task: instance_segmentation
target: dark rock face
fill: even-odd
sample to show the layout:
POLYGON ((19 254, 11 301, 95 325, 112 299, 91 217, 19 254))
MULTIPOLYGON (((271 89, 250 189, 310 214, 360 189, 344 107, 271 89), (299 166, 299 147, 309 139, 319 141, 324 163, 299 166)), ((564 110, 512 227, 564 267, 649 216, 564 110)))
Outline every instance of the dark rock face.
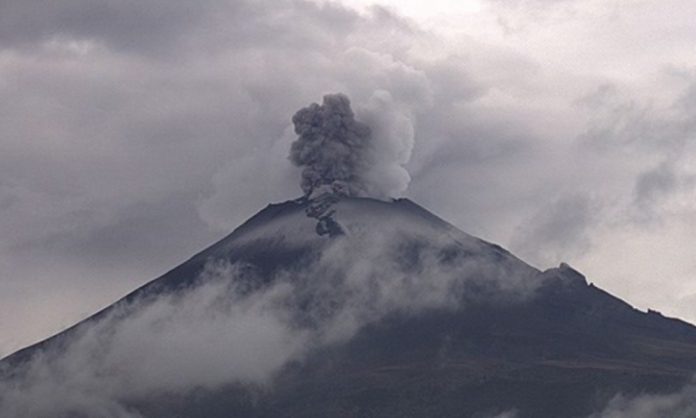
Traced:
MULTIPOLYGON (((696 369, 696 326, 655 313, 637 311, 627 303, 588 283, 584 276, 565 264, 541 273, 519 261, 503 249, 458 232, 438 250, 436 261, 446 266, 485 251, 487 260, 523 271, 536 285, 531 296, 523 298, 479 297, 497 291, 498 287, 487 288, 487 282, 467 282, 466 301, 454 309, 436 307, 415 311, 395 311, 363 326, 351 338, 316 347, 300 359, 287 363, 268 386, 259 387, 233 383, 214 390, 198 389, 184 395, 133 398, 128 405, 145 417, 487 417, 514 410, 518 417, 585 417, 602 408, 615 394, 665 393, 675 391, 688 382, 696 369)), ((332 207, 341 199, 332 199, 315 206, 304 200, 269 206, 236 230, 233 234, 91 318, 54 337, 0 361, 6 379, 18 373, 40 351, 59 349, 77 333, 111 312, 141 298, 157 298, 170 292, 185 290, 210 260, 241 261, 255 270, 255 277, 271 277, 275 271, 296 269, 322 254, 327 243, 356 232, 346 217, 349 209, 332 207), (309 232, 307 240, 296 240, 283 229, 290 222, 308 222, 299 230, 309 232)), ((444 231, 452 227, 411 202, 378 203, 353 198, 353 210, 372 205, 386 218, 408 216, 408 222, 421 222, 431 228, 444 231)), ((419 270, 418 259, 428 243, 410 239, 398 244, 404 271, 419 270)), ((265 283, 253 283, 250 292, 265 283)))

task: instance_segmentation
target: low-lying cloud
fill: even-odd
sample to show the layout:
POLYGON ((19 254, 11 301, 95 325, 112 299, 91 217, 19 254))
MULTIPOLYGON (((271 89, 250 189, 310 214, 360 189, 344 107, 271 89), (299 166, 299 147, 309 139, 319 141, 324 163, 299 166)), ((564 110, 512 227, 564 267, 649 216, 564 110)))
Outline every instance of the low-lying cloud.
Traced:
POLYGON ((696 416, 696 384, 692 384, 686 385, 682 390, 669 394, 647 394, 635 397, 627 397, 620 395, 612 399, 604 410, 591 415, 587 418, 663 418, 667 417, 674 418, 690 418, 696 416))

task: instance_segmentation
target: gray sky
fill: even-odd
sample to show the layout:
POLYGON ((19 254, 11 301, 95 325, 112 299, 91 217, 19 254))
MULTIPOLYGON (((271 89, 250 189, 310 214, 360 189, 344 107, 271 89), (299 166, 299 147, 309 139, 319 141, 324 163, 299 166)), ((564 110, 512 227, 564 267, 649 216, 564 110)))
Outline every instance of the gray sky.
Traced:
POLYGON ((386 1, 379 8, 366 1, 335 3, 289 0, 95 2, 84 0, 11 0, 0 3, 0 274, 0 356, 59 331, 164 272, 222 236, 268 203, 300 196, 299 174, 285 157, 294 136, 290 119, 295 111, 331 92, 346 92, 357 108, 369 109, 376 91, 388 92, 395 112, 408 118, 415 134, 412 155, 407 167, 413 180, 404 194, 468 232, 503 245, 540 269, 567 261, 600 286, 639 306, 696 321, 696 160, 696 54, 695 3, 687 0, 477 0, 386 1))

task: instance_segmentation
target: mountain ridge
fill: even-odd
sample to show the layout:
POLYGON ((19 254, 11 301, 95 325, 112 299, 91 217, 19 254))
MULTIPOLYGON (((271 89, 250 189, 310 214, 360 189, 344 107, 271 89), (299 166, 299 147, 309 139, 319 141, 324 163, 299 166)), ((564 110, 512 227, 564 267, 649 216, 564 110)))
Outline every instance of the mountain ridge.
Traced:
MULTIPOLYGON (((150 292, 152 287, 157 287, 162 280, 173 276, 180 277, 182 281, 196 276, 203 268, 204 260, 225 252, 227 243, 241 236, 258 226, 273 220, 280 215, 287 215, 287 212, 296 212, 305 211, 313 199, 304 196, 299 198, 277 203, 270 203, 228 234, 214 243, 201 250, 175 267, 131 291, 108 306, 98 311, 74 325, 60 331, 55 334, 0 358, 0 362, 9 361, 16 356, 22 357, 21 353, 34 348, 62 334, 69 332, 81 323, 100 318, 112 310, 115 305, 131 302, 134 298, 141 296, 141 292, 150 292), (191 263, 196 266, 192 270, 191 263)), ((390 204, 403 206, 416 211, 434 223, 438 223, 449 228, 455 229, 457 228, 417 204, 406 198, 393 199, 388 202, 382 200, 367 198, 358 198, 363 201, 369 201, 380 204, 390 204)), ((507 255, 512 256, 510 252, 498 245, 476 238, 478 240, 507 255)), ((181 284, 177 280, 173 280, 175 287, 181 284)), ((308 222, 313 222, 309 216, 308 222)))

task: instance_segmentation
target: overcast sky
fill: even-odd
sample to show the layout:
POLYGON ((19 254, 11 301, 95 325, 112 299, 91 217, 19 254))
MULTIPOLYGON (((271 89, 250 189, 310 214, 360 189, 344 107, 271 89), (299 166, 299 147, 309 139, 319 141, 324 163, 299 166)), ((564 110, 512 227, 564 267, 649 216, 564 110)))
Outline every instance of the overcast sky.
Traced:
POLYGON ((398 112, 410 120, 416 141, 407 167, 412 179, 405 195, 468 232, 504 246, 541 270, 566 261, 586 274, 589 280, 637 306, 696 321, 696 53, 696 3, 690 0, 389 0, 376 7, 371 1, 237 0, 168 1, 7 0, 0 3, 0 271, 0 356, 67 327, 171 268, 224 235, 267 204, 300 196, 299 175, 286 158, 294 138, 290 119, 296 110, 334 91, 348 94, 357 109, 367 106, 376 91, 388 91, 398 112))

